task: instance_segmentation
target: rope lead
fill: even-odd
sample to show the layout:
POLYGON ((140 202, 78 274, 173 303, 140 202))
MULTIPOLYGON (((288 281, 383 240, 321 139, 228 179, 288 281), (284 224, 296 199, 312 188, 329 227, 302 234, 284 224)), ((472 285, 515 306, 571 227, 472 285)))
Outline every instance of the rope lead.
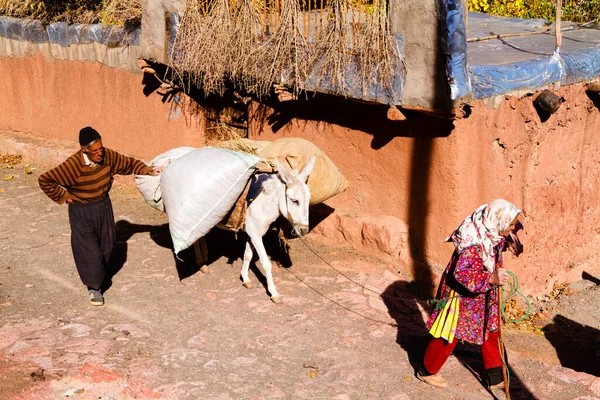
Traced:
POLYGON ((513 323, 518 323, 524 320, 529 317, 531 309, 531 305, 527 297, 518 291, 518 279, 516 275, 511 271, 505 270, 512 279, 512 283, 510 280, 507 285, 502 286, 503 295, 503 299, 500 305, 501 313, 503 318, 507 321, 513 323), (527 305, 527 310, 521 318, 515 319, 508 318, 505 314, 505 304, 507 300, 516 295, 517 294, 522 297, 525 301, 527 305), (506 289, 505 286, 508 286, 509 289, 506 289))

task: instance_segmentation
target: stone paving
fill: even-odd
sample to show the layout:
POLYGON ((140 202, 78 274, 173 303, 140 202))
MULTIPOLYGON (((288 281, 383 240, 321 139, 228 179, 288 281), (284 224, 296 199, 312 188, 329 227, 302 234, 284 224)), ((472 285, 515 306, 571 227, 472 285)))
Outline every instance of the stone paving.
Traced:
MULTIPOLYGON (((115 260, 117 272, 107 293, 105 307, 90 307, 72 261, 67 209, 48 200, 37 186, 38 169, 28 176, 22 166, 2 171, 0 177, 14 176, 9 180, 0 180, 0 393, 1 399, 393 399, 493 399, 477 379, 481 366, 477 349, 465 345, 447 363, 441 373, 452 383, 448 389, 433 389, 414 378, 414 368, 423 350, 427 302, 415 299, 410 277, 394 266, 309 242, 337 271, 310 253, 301 241, 291 240, 291 268, 275 268, 274 277, 285 302, 279 306, 270 301, 262 284, 251 290, 243 288, 238 278, 243 245, 230 234, 218 234, 209 241, 212 261, 209 274, 196 273, 191 253, 182 252, 183 263, 172 256, 166 216, 147 206, 135 189, 119 183, 111 191, 119 237, 115 260)), ((547 356, 554 350, 543 337, 525 337, 507 332, 507 344, 513 377, 522 383, 523 389, 511 393, 513 399, 600 399, 600 378, 560 366, 556 357, 547 356)))

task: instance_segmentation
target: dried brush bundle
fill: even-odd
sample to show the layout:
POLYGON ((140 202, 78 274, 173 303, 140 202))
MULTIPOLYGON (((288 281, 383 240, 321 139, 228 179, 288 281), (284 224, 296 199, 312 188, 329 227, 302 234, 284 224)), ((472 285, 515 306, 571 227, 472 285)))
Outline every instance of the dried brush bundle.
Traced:
POLYGON ((186 91, 188 91, 191 85, 197 85, 199 78, 195 75, 200 72, 196 65, 196 59, 202 55, 198 53, 199 38, 203 36, 204 25, 203 22, 205 15, 202 8, 204 2, 200 0, 186 0, 184 7, 184 11, 180 21, 179 26, 169 57, 169 66, 178 79, 183 84, 186 91))
POLYGON ((202 88, 207 94, 212 93, 223 94, 225 90, 225 77, 230 68, 229 61, 230 40, 232 29, 229 0, 212 0, 206 11, 206 3, 196 0, 187 0, 185 5, 184 14, 174 43, 170 61, 170 66, 180 78, 187 76, 187 84, 202 88))
POLYGON ((252 63, 250 58, 258 46, 262 31, 262 27, 260 19, 260 11, 255 8, 256 1, 251 0, 242 0, 233 4, 233 15, 232 15, 233 27, 229 43, 230 48, 227 50, 229 53, 229 78, 235 87, 251 92, 256 91, 257 80, 252 77, 252 63))
POLYGON ((100 22, 106 24, 111 24, 123 26, 140 26, 142 15, 142 8, 140 0, 102 0, 103 7, 100 13, 100 22))
POLYGON ((212 128, 208 128, 212 131, 208 131, 208 144, 213 147, 223 148, 240 152, 256 155, 258 155, 258 150, 256 146, 252 145, 252 142, 244 139, 229 127, 225 124, 220 124, 212 128))
POLYGON ((317 78, 317 86, 327 85, 334 94, 344 94, 349 86, 355 84, 355 82, 349 82, 347 74, 349 67, 355 60, 355 55, 352 50, 351 35, 352 26, 349 17, 350 9, 347 0, 329 0, 327 7, 331 10, 312 55, 310 65, 312 65, 317 78))
POLYGON ((259 45, 250 58, 249 72, 257 81, 254 92, 260 97, 265 97, 269 95, 273 84, 282 84, 292 88, 295 95, 302 88, 307 79, 308 67, 307 63, 308 57, 306 40, 299 25, 299 2, 295 0, 282 0, 281 8, 280 23, 273 35, 259 45))
POLYGON ((398 94, 393 86, 395 75, 398 71, 400 61, 396 42, 391 33, 388 12, 388 5, 386 0, 374 0, 373 7, 373 12, 366 15, 366 22, 358 37, 358 43, 357 45, 362 93, 363 97, 368 87, 373 85, 382 86, 389 96, 393 99, 395 104, 399 103, 398 94))
POLYGON ((65 0, 61 1, 53 0, 0 0, 0 14, 17 18, 25 18, 41 20, 44 24, 48 24, 59 21, 66 22, 70 24, 78 23, 81 24, 94 24, 99 22, 99 13, 102 7, 102 0, 65 0))

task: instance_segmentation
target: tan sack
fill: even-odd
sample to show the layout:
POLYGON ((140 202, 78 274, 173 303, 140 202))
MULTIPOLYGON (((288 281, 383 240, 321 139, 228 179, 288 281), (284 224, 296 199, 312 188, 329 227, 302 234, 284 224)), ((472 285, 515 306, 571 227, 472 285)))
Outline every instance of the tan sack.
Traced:
POLYGON ((311 156, 316 155, 315 165, 307 181, 307 183, 311 191, 311 197, 310 204, 312 205, 321 203, 334 196, 342 192, 347 188, 348 184, 341 172, 326 154, 321 151, 318 147, 308 140, 299 138, 283 138, 274 141, 261 149, 259 152, 259 156, 264 159, 269 159, 278 158, 280 162, 284 163, 288 166, 300 172, 306 165, 311 156))

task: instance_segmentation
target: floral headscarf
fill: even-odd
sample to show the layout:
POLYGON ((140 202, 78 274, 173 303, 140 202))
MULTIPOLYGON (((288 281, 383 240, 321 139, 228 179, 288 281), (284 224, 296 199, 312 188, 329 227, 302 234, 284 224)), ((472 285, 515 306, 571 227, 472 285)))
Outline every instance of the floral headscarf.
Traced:
POLYGON ((482 205, 463 221, 459 226, 445 241, 452 241, 456 249, 459 253, 464 249, 471 246, 478 246, 485 266, 489 272, 493 272, 495 268, 495 247, 502 241, 503 237, 500 233, 510 226, 515 217, 522 211, 510 202, 502 199, 498 199, 486 204, 482 205))

